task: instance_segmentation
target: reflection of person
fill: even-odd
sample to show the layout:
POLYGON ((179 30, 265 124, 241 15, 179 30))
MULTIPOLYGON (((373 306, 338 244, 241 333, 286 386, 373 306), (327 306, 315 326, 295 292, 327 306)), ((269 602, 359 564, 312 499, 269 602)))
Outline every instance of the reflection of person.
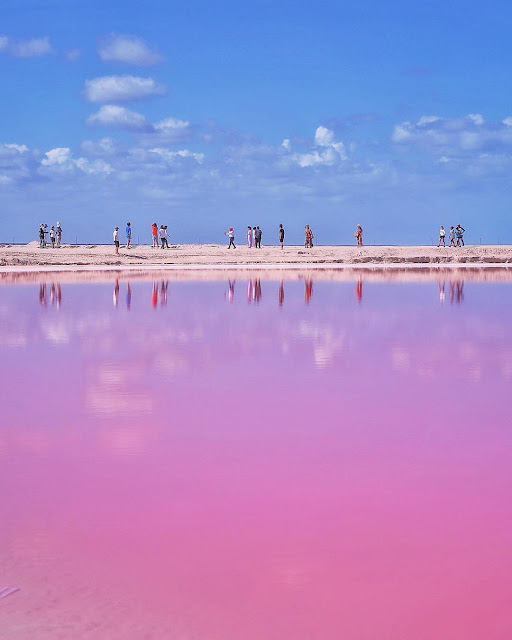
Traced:
POLYGON ((259 278, 255 280, 253 292, 254 292, 254 299, 258 304, 260 300, 262 295, 261 285, 261 281, 259 278))
POLYGON ((118 279, 116 279, 115 282, 114 290, 113 295, 113 303, 114 307, 117 307, 119 303, 119 294, 120 288, 118 279))
POLYGON ((438 245, 436 246, 440 247, 441 243, 444 246, 446 246, 445 241, 446 232, 444 228, 445 227, 441 225, 439 235, 438 245))
POLYGON ((282 224, 279 224, 279 242, 281 246, 281 249, 283 249, 285 233, 285 231, 282 224))
POLYGON ((161 299, 160 303, 162 307, 166 306, 167 304, 167 297, 168 281, 162 281, 161 284, 161 289, 160 291, 161 295, 161 299))
POLYGON ((40 284, 39 295, 39 301, 41 306, 46 306, 47 303, 46 298, 46 285, 47 284, 44 283, 40 284))
POLYGON ((283 304, 284 300, 284 283, 282 279, 280 282, 278 296, 279 304, 280 308, 283 304))
POLYGON ((253 239, 252 228, 249 226, 248 225, 247 232, 247 239, 248 247, 251 248, 252 248, 253 244, 253 239))
POLYGON ((247 299, 248 303, 251 303, 253 298, 253 282, 251 278, 248 282, 247 293, 247 299))
POLYGON ((132 237, 132 232, 131 223, 127 221, 126 226, 126 249, 130 248, 130 245, 132 237))
POLYGON ((354 233, 354 237, 356 238, 358 247, 359 246, 363 246, 363 232, 362 225, 358 224, 354 233))
POLYGON ((438 286, 439 292, 440 302, 443 303, 445 299, 445 281, 440 281, 438 282, 438 286))
POLYGON ((234 231, 233 227, 231 227, 228 229, 230 230, 223 233, 228 236, 229 240, 228 250, 229 249, 230 249, 232 245, 235 250, 236 248, 234 240, 234 231))
POLYGON ((153 281, 151 304, 152 307, 155 308, 157 307, 158 299, 158 283, 155 281, 153 281))
POLYGON ((231 281, 229 278, 228 283, 228 287, 227 298, 230 304, 232 304, 234 300, 234 296, 235 286, 236 280, 231 281))
POLYGON ((356 298, 358 303, 362 303, 363 291, 363 281, 360 277, 356 285, 355 292, 356 298))
POLYGON ((129 282, 127 282, 126 301, 126 307, 128 311, 130 310, 131 306, 131 290, 129 282))
POLYGON ((113 234, 113 240, 115 247, 115 254, 119 256, 119 248, 120 244, 119 239, 119 228, 117 225, 114 229, 113 234))
POLYGON ((453 305, 454 300, 459 305, 464 299, 463 289, 464 287, 464 281, 457 281, 453 282, 450 282, 450 301, 453 305))
POLYGON ((308 278, 304 280, 305 284, 305 301, 308 305, 310 301, 313 293, 313 280, 309 278, 308 278))

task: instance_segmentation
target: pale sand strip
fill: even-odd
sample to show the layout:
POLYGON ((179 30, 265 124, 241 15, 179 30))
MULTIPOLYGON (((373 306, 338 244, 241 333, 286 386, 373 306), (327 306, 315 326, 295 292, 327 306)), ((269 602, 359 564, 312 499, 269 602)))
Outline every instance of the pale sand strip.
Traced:
POLYGON ((431 246, 367 246, 360 248, 353 246, 319 246, 309 250, 302 247, 286 247, 283 251, 277 246, 264 247, 260 250, 240 245, 229 251, 225 245, 174 245, 168 250, 154 249, 147 245, 140 245, 128 250, 121 248, 121 256, 116 256, 112 245, 64 245, 59 249, 39 249, 37 241, 25 245, 0 245, 0 269, 4 270, 9 267, 62 268, 149 268, 243 268, 276 269, 313 268, 318 269, 346 267, 352 269, 360 266, 369 267, 390 265, 399 266, 454 266, 458 268, 463 265, 486 266, 491 265, 512 266, 512 245, 467 246, 463 248, 439 248, 431 246))

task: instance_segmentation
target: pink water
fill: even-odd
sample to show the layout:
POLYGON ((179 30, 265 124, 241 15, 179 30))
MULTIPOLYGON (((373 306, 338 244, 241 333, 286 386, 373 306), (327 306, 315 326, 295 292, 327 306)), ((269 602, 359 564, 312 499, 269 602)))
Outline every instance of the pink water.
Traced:
POLYGON ((147 278, 58 283, 58 275, 0 287, 1 424, 0 431, 0 587, 15 586, 21 590, 0 601, 0 639, 80 638, 201 640, 504 639, 512 638, 512 446, 511 422, 512 394, 512 281, 483 282, 448 278, 390 282, 384 277, 349 279, 307 274, 280 281, 237 274, 232 280, 186 281, 147 278))

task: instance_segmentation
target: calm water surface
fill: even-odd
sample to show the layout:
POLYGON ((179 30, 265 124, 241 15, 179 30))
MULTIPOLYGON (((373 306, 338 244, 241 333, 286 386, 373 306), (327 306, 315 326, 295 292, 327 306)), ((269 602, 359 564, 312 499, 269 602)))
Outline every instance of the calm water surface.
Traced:
POLYGON ((21 590, 0 601, 0 639, 80 638, 201 640, 504 639, 512 638, 512 449, 511 445, 512 371, 512 281, 441 276, 389 281, 385 278, 303 274, 282 280, 241 273, 210 281, 110 275, 91 282, 47 275, 0 285, 1 424, 0 429, 0 587, 15 586, 21 590))

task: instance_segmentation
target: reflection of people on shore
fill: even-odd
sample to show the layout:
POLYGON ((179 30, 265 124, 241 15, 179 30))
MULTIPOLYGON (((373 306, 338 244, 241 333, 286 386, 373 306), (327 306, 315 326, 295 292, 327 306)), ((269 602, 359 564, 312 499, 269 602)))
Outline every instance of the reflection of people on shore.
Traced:
POLYGON ((113 294, 113 303, 114 307, 117 307, 119 303, 119 292, 120 290, 119 281, 116 277, 115 284, 113 294))
POLYGON ((442 304, 445 300, 445 281, 439 281, 438 284, 439 293, 440 301, 442 304))
POLYGON ((459 305, 464 299, 464 295, 463 291, 464 285, 464 281, 456 281, 454 282, 450 282, 450 302, 452 305, 455 301, 459 305))
POLYGON ((248 282, 247 293, 247 299, 248 303, 251 303, 253 298, 253 282, 251 278, 248 282))
POLYGON ((231 281, 229 278, 228 283, 228 290, 226 294, 226 298, 231 305, 234 301, 234 296, 235 284, 236 280, 231 281))
POLYGON ((363 292, 363 280, 360 278, 357 283, 355 289, 355 293, 358 304, 362 302, 363 292))
MULTIPOLYGON (((49 296, 51 305, 59 309, 61 305, 61 288, 60 283, 54 283, 52 282, 50 286, 50 291, 49 296)), ((47 287, 46 283, 41 283, 39 290, 39 302, 41 306, 46 307, 48 302, 47 293, 47 287)))
POLYGON ((131 306, 131 291, 130 284, 131 283, 127 282, 126 301, 126 307, 128 311, 130 310, 131 306))
POLYGON ((258 277, 255 282, 254 287, 254 299, 258 304, 261 299, 262 295, 261 285, 261 281, 258 277))
POLYGON ((39 299, 40 305, 45 307, 47 306, 46 293, 46 285, 47 284, 44 283, 40 284, 39 295, 39 299))
POLYGON ((161 298, 160 303, 161 307, 163 307, 167 305, 167 297, 168 281, 162 281, 161 284, 160 290, 161 298))
POLYGON ((152 293, 151 304, 152 307, 155 308, 157 307, 158 299, 158 283, 155 281, 153 281, 152 293))
POLYGON ((283 304, 284 300, 284 283, 282 279, 280 282, 278 296, 279 302, 279 304, 280 308, 283 304))
POLYGON ((313 293, 313 281, 310 277, 304 280, 305 286, 305 304, 309 304, 310 301, 313 293))

